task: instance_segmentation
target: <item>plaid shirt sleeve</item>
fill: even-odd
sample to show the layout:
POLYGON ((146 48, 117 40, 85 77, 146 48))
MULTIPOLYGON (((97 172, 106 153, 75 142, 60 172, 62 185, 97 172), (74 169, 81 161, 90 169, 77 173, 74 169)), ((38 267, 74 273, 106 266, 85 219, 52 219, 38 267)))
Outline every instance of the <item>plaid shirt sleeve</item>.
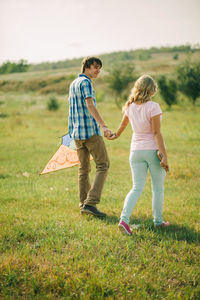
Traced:
POLYGON ((89 98, 93 98, 92 87, 91 83, 90 81, 86 79, 87 80, 83 80, 81 83, 81 91, 83 99, 89 98))

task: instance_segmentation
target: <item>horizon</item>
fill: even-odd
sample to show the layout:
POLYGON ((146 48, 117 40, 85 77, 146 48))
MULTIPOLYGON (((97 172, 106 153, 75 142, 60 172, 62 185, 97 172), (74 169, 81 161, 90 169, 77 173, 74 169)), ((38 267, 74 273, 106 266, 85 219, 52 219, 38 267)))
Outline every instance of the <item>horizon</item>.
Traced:
MULTIPOLYGON (((105 55, 108 55, 113 53, 124 52, 136 51, 141 50, 147 51, 152 49, 153 48, 158 49, 167 48, 171 49, 172 48, 178 47, 185 46, 185 47, 190 46, 193 51, 193 49, 200 50, 200 43, 198 43, 193 45, 188 43, 187 44, 173 45, 164 45, 159 47, 155 46, 153 46, 146 48, 140 48, 125 50, 121 50, 109 52, 101 53, 92 55, 96 57, 97 57, 105 55)), ((0 66, 1 65, 8 62, 15 63, 17 63, 22 60, 29 64, 30 65, 35 65, 47 63, 55 63, 63 61, 68 61, 82 59, 86 56, 79 56, 81 57, 76 57, 63 59, 54 61, 48 61, 34 62, 30 62, 23 58, 21 58, 18 60, 7 60, 3 62, 0 62, 0 66)))

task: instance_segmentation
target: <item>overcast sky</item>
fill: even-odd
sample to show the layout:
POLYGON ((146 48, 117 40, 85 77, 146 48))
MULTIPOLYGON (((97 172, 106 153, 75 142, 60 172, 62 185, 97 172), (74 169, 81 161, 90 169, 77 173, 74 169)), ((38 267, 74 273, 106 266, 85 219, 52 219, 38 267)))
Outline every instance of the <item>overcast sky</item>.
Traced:
POLYGON ((9 60, 14 60, 25 59, 29 62, 55 61, 90 55, 96 55, 121 50, 127 50, 141 48, 148 48, 152 46, 171 46, 189 43, 196 44, 200 42, 200 0, 0 0, 0 63, 9 60))

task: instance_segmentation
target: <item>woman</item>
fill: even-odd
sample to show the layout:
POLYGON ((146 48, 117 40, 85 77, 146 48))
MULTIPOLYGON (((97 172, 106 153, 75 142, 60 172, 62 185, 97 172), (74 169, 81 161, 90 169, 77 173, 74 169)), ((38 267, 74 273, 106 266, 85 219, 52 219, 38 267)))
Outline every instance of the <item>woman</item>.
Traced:
POLYGON ((152 96, 156 93, 157 86, 153 78, 147 75, 142 75, 135 83, 128 101, 126 103, 124 109, 125 112, 120 125, 115 134, 108 139, 114 139, 118 138, 130 122, 133 130, 133 133, 130 150, 130 165, 132 173, 133 182, 133 186, 126 197, 118 226, 121 232, 132 236, 132 232, 129 226, 129 220, 134 207, 144 188, 148 169, 150 172, 152 184, 152 198, 153 220, 155 227, 164 227, 169 226, 169 222, 164 222, 162 218, 164 194, 164 181, 168 167, 167 154, 163 138, 160 127, 160 123, 162 112, 159 104, 151 100, 152 96), (158 149, 162 155, 161 162, 157 155, 158 149))

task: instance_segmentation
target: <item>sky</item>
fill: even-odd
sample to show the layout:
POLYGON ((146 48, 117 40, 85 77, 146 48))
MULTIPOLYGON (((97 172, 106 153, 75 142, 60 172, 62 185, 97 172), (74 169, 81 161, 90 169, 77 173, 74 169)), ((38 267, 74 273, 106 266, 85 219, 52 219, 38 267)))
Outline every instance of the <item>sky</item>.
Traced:
POLYGON ((49 61, 56 61, 91 55, 98 55, 115 51, 154 47, 182 45, 189 44, 194 45, 200 43, 200 0, 85 0, 0 0, 0 63, 8 60, 13 61, 24 59, 31 63, 37 63, 49 61))

